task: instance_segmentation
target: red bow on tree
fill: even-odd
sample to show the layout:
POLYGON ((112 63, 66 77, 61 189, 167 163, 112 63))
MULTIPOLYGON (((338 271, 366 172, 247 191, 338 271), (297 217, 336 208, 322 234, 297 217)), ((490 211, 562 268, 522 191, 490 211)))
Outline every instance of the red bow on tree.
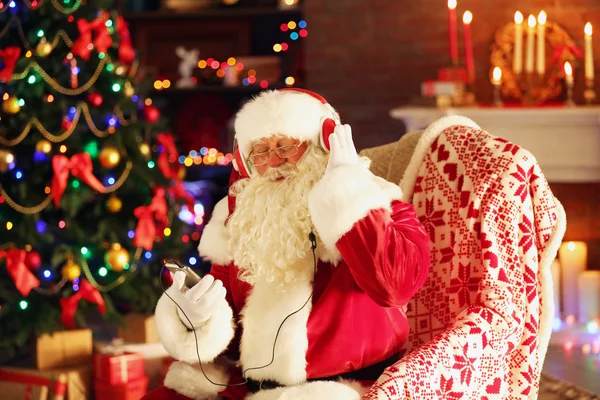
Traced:
POLYGON ((75 329, 74 319, 80 300, 83 299, 91 303, 99 305, 97 306, 101 314, 105 314, 106 310, 104 299, 98 290, 93 287, 87 280, 81 280, 79 286, 79 290, 69 298, 61 298, 60 302, 62 310, 61 315, 61 323, 71 329, 75 329))
POLYGON ((160 222, 166 225, 168 221, 167 214, 167 206, 165 198, 165 188, 159 187, 156 191, 154 196, 150 205, 137 207, 134 211, 134 215, 138 218, 138 225, 137 225, 133 242, 134 246, 143 248, 149 251, 152 249, 155 237, 157 236, 157 231, 155 219, 160 222))
POLYGON ((32 289, 40 285, 39 281, 26 266, 25 261, 27 251, 20 249, 9 249, 5 251, 0 249, 0 258, 5 258, 5 263, 8 273, 12 278, 18 291, 25 297, 27 297, 32 289))
POLYGON ((128 28, 127 24, 122 16, 119 16, 117 20, 116 31, 120 34, 121 40, 119 44, 118 52, 120 60, 124 62, 129 64, 133 62, 135 58, 135 51, 131 43, 131 37, 128 28))
POLYGON ((169 192, 175 199, 180 198, 184 199, 188 209, 194 215, 194 206, 195 202, 193 196, 187 192, 182 182, 177 180, 174 185, 169 188, 169 192))
POLYGON ((9 82, 12 80, 12 76, 16 63, 20 56, 21 49, 18 47, 8 47, 5 49, 0 49, 0 56, 4 64, 3 70, 0 70, 0 81, 5 82, 9 82))
POLYGON ((105 24, 108 19, 108 16, 104 15, 91 22, 84 19, 78 19, 77 24, 80 35, 71 48, 71 52, 85 60, 89 60, 92 49, 95 47, 99 53, 106 52, 113 43, 112 39, 105 24), (92 44, 92 31, 95 31, 96 37, 92 44))
POLYGON ((552 57, 552 62, 557 62, 562 56, 565 51, 566 51, 574 55, 575 57, 580 58, 584 55, 583 54, 582 50, 575 45, 560 45, 556 47, 552 57))
POLYGON ((172 135, 164 133, 157 134, 157 141, 159 145, 163 146, 163 150, 160 154, 157 163, 159 168, 165 177, 169 179, 176 179, 182 166, 177 162, 178 154, 172 135))
POLYGON ((66 156, 60 155, 53 156, 52 165, 54 173, 51 185, 51 191, 55 205, 59 206, 61 198, 66 188, 70 171, 74 177, 79 178, 88 185, 99 192, 104 191, 104 185, 94 176, 92 171, 93 167, 91 158, 88 153, 80 153, 73 155, 69 160, 66 156))

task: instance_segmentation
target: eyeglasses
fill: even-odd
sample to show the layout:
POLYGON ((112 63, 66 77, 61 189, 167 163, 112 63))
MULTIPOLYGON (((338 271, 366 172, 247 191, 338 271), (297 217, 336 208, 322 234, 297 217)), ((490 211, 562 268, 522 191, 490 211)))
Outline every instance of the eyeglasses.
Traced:
POLYGON ((250 154, 248 158, 251 163, 255 166, 263 165, 268 163, 269 157, 271 152, 275 152, 276 155, 281 158, 287 158, 295 156, 298 153, 300 144, 293 145, 288 145, 279 147, 275 149, 271 149, 267 151, 263 151, 250 154))

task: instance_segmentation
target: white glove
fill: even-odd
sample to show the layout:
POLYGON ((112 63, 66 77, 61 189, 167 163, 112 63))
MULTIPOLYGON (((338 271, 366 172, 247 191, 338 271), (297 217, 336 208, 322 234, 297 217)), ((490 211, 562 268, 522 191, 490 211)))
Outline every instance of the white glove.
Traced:
POLYGON ((213 276, 207 275, 189 290, 185 285, 185 273, 181 271, 177 271, 174 276, 173 290, 169 293, 173 299, 179 306, 177 309, 178 315, 181 320, 189 329, 193 329, 197 328, 206 322, 213 314, 219 301, 223 301, 226 294, 226 290, 220 280, 215 280, 213 276))
POLYGON ((344 125, 337 125, 334 131, 329 138, 330 144, 330 155, 326 171, 328 171, 342 165, 356 165, 359 161, 359 157, 353 142, 351 127, 346 124, 344 125))

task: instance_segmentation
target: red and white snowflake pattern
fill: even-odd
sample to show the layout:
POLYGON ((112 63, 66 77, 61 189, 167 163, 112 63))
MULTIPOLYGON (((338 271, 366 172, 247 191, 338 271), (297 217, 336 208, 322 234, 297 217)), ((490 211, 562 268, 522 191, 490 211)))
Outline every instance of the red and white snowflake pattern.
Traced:
POLYGON ((431 238, 431 272, 426 284, 409 303, 407 313, 411 328, 404 358, 386 370, 363 399, 531 399, 537 397, 542 362, 538 338, 541 316, 542 293, 539 266, 540 255, 549 242, 557 223, 558 205, 534 157, 527 151, 518 146, 480 130, 464 126, 455 126, 442 131, 429 148, 419 170, 414 189, 413 203, 420 218, 431 238))

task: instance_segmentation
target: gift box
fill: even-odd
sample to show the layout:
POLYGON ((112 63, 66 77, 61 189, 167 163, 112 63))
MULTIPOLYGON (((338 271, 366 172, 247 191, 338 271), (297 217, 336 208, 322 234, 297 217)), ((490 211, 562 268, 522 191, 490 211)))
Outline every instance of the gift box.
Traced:
POLYGON ((57 331, 52 334, 44 334, 38 337, 35 344, 36 364, 37 369, 42 370, 68 367, 84 365, 90 365, 92 362, 93 345, 92 338, 92 331, 88 329, 80 329, 82 330, 57 331))
POLYGON ((4 399, 59 400, 86 400, 91 398, 92 369, 91 365, 71 368, 64 368, 40 371, 35 369, 23 368, 4 367, 0 368, 0 398, 4 399))
POLYGON ((145 376, 145 364, 143 356, 140 353, 126 352, 118 354, 104 353, 106 354, 96 353, 94 356, 94 368, 95 366, 94 376, 96 381, 101 381, 113 385, 125 384, 131 381, 138 380, 145 376))
POLYGON ((160 341, 157 333, 154 316, 143 315, 139 314, 130 314, 125 316, 125 321, 126 327, 122 328, 118 327, 118 336, 128 343, 156 343, 160 341))
POLYGON ((95 400, 140 400, 146 393, 149 379, 144 376, 142 378, 130 381, 126 384, 112 385, 106 382, 96 380, 94 385, 95 393, 95 400))

